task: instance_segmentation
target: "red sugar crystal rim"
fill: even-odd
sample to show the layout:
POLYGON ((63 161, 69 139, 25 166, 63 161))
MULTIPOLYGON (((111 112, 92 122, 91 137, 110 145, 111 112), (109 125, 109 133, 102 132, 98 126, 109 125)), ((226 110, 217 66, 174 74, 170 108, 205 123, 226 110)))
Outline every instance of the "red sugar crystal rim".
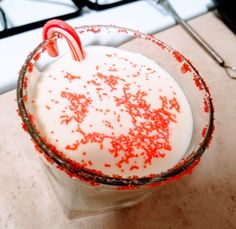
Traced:
MULTIPOLYGON (((189 155, 175 166, 167 171, 160 174, 150 174, 149 176, 138 178, 140 177, 133 176, 128 178, 124 178, 114 175, 111 177, 103 175, 100 171, 86 169, 79 164, 65 157, 63 153, 56 150, 54 146, 48 144, 46 140, 40 137, 32 120, 32 117, 26 109, 25 104, 28 98, 23 92, 27 87, 28 81, 28 77, 26 76, 26 72, 32 72, 34 67, 32 62, 39 59, 41 52, 45 52, 45 46, 49 43, 54 41, 52 40, 44 41, 30 54, 20 72, 17 89, 17 100, 19 109, 19 113, 23 121, 23 128, 28 131, 32 138, 38 151, 42 153, 49 162, 53 163, 55 162, 58 168, 62 170, 72 177, 76 177, 83 181, 88 182, 92 185, 96 185, 100 183, 120 186, 120 189, 131 189, 141 186, 139 185, 157 186, 172 180, 178 179, 186 173, 190 173, 198 163, 202 154, 209 145, 210 141, 211 141, 214 129, 214 110, 211 97, 210 92, 205 82, 190 61, 185 58, 184 56, 153 36, 144 34, 139 32, 128 29, 115 26, 97 25, 93 26, 87 26, 77 27, 77 32, 82 34, 84 32, 98 33, 103 29, 108 30, 112 28, 116 30, 116 32, 133 35, 134 37, 144 39, 151 42, 172 54, 173 58, 178 62, 182 64, 181 71, 183 75, 188 72, 192 73, 195 85, 200 91, 204 90, 205 94, 203 103, 204 105, 204 111, 209 114, 209 123, 202 129, 202 140, 197 150, 189 155)), ((109 167, 109 163, 105 166, 109 167)))

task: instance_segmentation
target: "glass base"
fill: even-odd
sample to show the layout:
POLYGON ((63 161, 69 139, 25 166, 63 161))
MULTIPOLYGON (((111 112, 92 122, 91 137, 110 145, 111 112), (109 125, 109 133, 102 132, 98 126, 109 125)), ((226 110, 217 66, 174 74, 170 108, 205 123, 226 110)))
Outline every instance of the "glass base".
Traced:
POLYGON ((43 163, 43 164, 49 179, 50 183, 57 198, 68 218, 76 218, 90 216, 110 212, 121 208, 134 206, 140 202, 152 192, 152 189, 143 187, 139 189, 135 190, 117 190, 117 186, 104 185, 94 186, 81 181, 70 177, 65 173, 54 166, 43 163))

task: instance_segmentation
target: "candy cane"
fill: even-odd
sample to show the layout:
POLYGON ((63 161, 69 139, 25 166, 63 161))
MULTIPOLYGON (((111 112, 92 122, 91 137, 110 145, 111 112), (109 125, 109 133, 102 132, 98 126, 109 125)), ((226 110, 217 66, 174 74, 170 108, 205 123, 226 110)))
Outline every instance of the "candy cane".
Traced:
MULTIPOLYGON (((58 34, 65 38, 70 48, 70 50, 72 54, 73 59, 76 61, 80 61, 84 58, 84 54, 80 39, 78 35, 74 29, 64 21, 56 19, 54 19, 49 21, 44 25, 43 30, 43 40, 46 40, 50 38, 55 34, 58 34)), ((58 48, 56 40, 53 42, 49 42, 46 47, 49 55, 53 57, 54 57, 58 56, 59 52, 58 53, 58 48)))

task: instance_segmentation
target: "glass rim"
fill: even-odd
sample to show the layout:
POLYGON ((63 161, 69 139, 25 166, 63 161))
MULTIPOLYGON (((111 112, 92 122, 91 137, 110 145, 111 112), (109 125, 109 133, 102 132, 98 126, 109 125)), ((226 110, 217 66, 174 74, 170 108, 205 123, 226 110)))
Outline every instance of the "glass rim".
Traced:
MULTIPOLYGON (((40 43, 28 56, 20 71, 17 86, 17 102, 21 118, 26 127, 28 133, 29 133, 37 147, 43 154, 49 160, 56 163, 56 165, 70 176, 94 184, 103 184, 117 186, 132 186, 136 187, 146 185, 159 184, 170 180, 175 179, 179 176, 183 175, 194 167, 199 161, 205 150, 209 145, 214 129, 214 109, 210 92, 205 82, 191 62, 180 53, 179 53, 183 59, 184 62, 187 63, 194 73, 196 73, 201 83, 202 83, 204 92, 206 92, 207 96, 209 112, 209 120, 207 124, 207 128, 206 133, 202 140, 199 144, 197 149, 184 158, 174 166, 166 171, 150 176, 126 178, 114 177, 102 174, 98 174, 83 167, 76 167, 69 161, 71 160, 56 153, 42 138, 37 132, 32 123, 28 112, 27 111, 23 97, 24 86, 23 88, 25 74, 27 73, 28 64, 34 57, 40 49, 41 49, 55 37, 52 38, 40 43)), ((144 38, 149 36, 154 40, 161 43, 171 51, 176 51, 165 43, 152 35, 147 34, 134 30, 122 27, 111 25, 86 25, 84 26, 75 27, 75 30, 81 30, 89 28, 110 28, 118 30, 123 30, 127 31, 133 35, 138 33, 138 36, 133 36, 133 38, 144 38)))

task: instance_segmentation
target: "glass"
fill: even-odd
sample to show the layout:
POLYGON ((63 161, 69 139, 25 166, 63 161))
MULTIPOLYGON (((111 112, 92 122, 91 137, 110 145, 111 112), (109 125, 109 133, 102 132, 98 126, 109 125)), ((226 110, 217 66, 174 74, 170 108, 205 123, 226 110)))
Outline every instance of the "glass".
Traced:
MULTIPOLYGON (((93 26, 84 26, 75 28, 80 37, 82 43, 84 47, 92 44, 115 47, 125 50, 141 54, 156 62, 174 78, 184 92, 188 100, 191 107, 193 118, 193 132, 190 144, 182 160, 173 167, 164 172, 147 177, 135 178, 123 178, 106 176, 87 171, 86 169, 72 165, 69 160, 59 155, 51 148, 47 144, 36 131, 32 122, 31 113, 30 101, 34 92, 34 86, 40 76, 40 72, 55 59, 48 56, 45 47, 51 40, 46 41, 40 44, 28 57, 20 72, 17 89, 17 100, 20 113, 23 121, 23 125, 30 135, 42 158, 46 159, 44 164, 55 192, 66 213, 72 217, 96 214, 115 209, 127 206, 132 206, 140 201, 154 189, 149 187, 155 187, 176 179, 189 172, 197 165, 201 157, 211 140, 214 127, 213 121, 214 115, 212 101, 208 87, 196 69, 189 61, 178 52, 153 36, 128 29, 114 26, 102 25, 95 25, 93 26), (38 69, 38 75, 33 77, 31 72, 32 66, 38 69), (28 86, 27 91, 25 86, 26 82, 28 86)), ((69 51, 68 50, 67 44, 59 38, 60 56, 69 51)))

